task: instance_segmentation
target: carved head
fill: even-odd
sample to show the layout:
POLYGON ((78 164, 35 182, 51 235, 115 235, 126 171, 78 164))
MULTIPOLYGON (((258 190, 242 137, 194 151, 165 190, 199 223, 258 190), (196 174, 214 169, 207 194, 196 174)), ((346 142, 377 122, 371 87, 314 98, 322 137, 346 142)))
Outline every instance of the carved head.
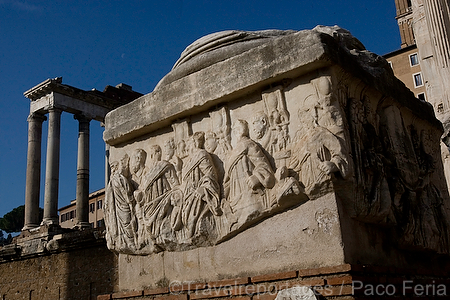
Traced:
POLYGON ((131 170, 134 174, 135 173, 139 171, 139 169, 144 168, 147 155, 147 153, 142 149, 136 149, 133 153, 133 155, 131 159, 131 170))
POLYGON ((205 133, 201 131, 199 132, 195 132, 192 136, 193 146, 196 148, 200 149, 204 149, 205 139, 205 133))
POLYGON ((176 150, 177 156, 180 158, 185 158, 188 154, 186 150, 187 150, 187 146, 185 141, 184 140, 180 140, 177 145, 176 150))
POLYGON ((166 141, 165 142, 163 147, 164 147, 165 158, 168 160, 172 159, 173 155, 174 156, 176 148, 175 142, 173 138, 170 138, 166 141))
POLYGON ((150 151, 149 155, 150 159, 152 162, 156 162, 161 160, 162 153, 161 148, 159 145, 153 145, 150 147, 150 151))
POLYGON ((249 130, 247 121, 241 119, 237 119, 233 127, 233 130, 235 134, 238 139, 245 136, 246 137, 250 136, 249 135, 249 130))
POLYGON ((118 172, 119 168, 119 163, 118 161, 114 161, 110 163, 111 174, 114 174, 118 172))
POLYGON ((210 131, 209 131, 205 133, 205 148, 208 152, 213 153, 216 149, 218 145, 218 140, 215 133, 210 131))
POLYGON ((268 119, 267 115, 263 112, 262 111, 258 111, 254 116, 252 119, 252 130, 253 134, 256 139, 260 139, 266 134, 268 125, 268 119))
POLYGON ((120 159, 120 163, 119 172, 126 177, 128 177, 130 175, 129 164, 129 156, 127 154, 123 154, 125 155, 120 159))

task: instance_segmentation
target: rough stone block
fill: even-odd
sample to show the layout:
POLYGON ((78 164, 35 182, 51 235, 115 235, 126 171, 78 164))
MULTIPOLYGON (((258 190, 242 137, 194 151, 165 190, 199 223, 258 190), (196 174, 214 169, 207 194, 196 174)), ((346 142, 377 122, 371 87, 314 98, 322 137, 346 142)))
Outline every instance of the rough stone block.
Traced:
MULTIPOLYGON (((219 32, 202 38, 186 48, 171 72, 162 79, 153 92, 110 112, 106 117, 104 139, 110 148, 109 165, 112 173, 106 190, 105 211, 108 247, 119 254, 119 289, 138 289, 161 286, 178 287, 184 292, 186 285, 235 278, 251 278, 252 282, 292 279, 298 275, 302 278, 325 274, 348 273, 352 264, 368 264, 392 267, 438 267, 436 257, 449 254, 449 223, 450 200, 439 155, 442 125, 435 117, 431 105, 419 100, 396 78, 384 58, 366 50, 362 44, 347 31, 337 27, 318 26, 312 30, 299 31, 219 32)), ((338 296, 333 286, 331 293, 338 296)))

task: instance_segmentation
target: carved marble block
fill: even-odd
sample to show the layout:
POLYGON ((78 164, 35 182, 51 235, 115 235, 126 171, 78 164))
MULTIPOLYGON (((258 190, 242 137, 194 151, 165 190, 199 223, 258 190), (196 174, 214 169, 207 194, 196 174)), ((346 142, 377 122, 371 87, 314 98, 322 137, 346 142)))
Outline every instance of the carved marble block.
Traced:
MULTIPOLYGON (((221 252, 234 258, 241 257, 234 249, 245 240, 256 249, 274 247, 279 254, 269 254, 264 266, 244 264, 242 268, 255 273, 294 266, 327 265, 356 261, 372 263, 378 259, 397 259, 405 249, 449 254, 448 196, 440 159, 439 143, 442 127, 429 104, 419 100, 396 79, 386 61, 368 50, 347 31, 337 27, 318 26, 312 30, 299 31, 219 32, 202 38, 186 48, 171 72, 162 79, 153 92, 115 110, 106 116, 104 137, 110 148, 111 175, 107 189, 105 208, 108 248, 122 254, 153 255, 153 266, 181 261, 197 256, 193 264, 202 277, 220 273, 239 274, 216 261, 221 252), (274 241, 258 240, 265 232, 275 232, 283 227, 285 232, 269 236, 274 241), (301 261, 292 254, 294 248, 302 257, 301 261), (166 253, 184 251, 183 255, 166 253), (386 252, 386 246, 396 250, 386 252)), ((155 270, 150 276, 153 283, 169 273, 155 270)), ((142 259, 128 255, 127 262, 138 260, 144 273, 149 274, 142 259)), ((196 274, 187 279, 199 279, 196 274)))

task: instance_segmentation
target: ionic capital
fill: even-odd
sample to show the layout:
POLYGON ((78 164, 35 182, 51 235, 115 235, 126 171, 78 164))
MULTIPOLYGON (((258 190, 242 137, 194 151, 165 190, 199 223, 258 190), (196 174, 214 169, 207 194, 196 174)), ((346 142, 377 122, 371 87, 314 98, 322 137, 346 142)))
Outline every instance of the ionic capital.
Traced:
POLYGON ((89 123, 92 119, 92 118, 82 114, 76 114, 75 116, 74 114, 74 119, 78 120, 81 123, 89 123))
POLYGON ((47 118, 44 114, 34 112, 30 114, 27 119, 27 122, 41 122, 41 123, 46 120, 47 120, 47 118))

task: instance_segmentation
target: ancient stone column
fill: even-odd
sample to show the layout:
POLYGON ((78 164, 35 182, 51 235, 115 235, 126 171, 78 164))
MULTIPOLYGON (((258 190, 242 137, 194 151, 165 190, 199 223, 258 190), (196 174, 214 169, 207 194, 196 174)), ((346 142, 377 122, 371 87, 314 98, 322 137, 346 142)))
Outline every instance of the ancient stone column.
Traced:
POLYGON ((448 1, 440 0, 424 0, 426 17, 434 45, 437 63, 439 68, 449 68, 450 58, 449 52, 450 50, 450 43, 449 39, 450 29, 450 19, 449 12, 448 1))
POLYGON ((77 115, 73 117, 79 121, 78 149, 77 172, 76 203, 77 215, 77 220, 76 227, 88 227, 89 226, 89 144, 90 126, 89 128, 90 119, 82 115, 77 115))
POLYGON ((60 123, 62 110, 54 108, 49 110, 48 138, 47 147, 46 170, 44 204, 44 218, 42 224, 47 225, 58 224, 58 217, 57 213, 58 205, 58 196, 59 174, 60 146, 60 123))
POLYGON ((27 169, 26 174, 25 203, 25 218, 24 226, 22 230, 26 230, 40 226, 39 225, 39 207, 40 185, 41 155, 42 124, 46 118, 43 114, 33 113, 29 115, 27 120, 29 124, 28 135, 27 169))
POLYGON ((111 173, 110 162, 109 160, 110 156, 110 145, 109 145, 105 143, 105 190, 108 186, 109 182, 111 173))

